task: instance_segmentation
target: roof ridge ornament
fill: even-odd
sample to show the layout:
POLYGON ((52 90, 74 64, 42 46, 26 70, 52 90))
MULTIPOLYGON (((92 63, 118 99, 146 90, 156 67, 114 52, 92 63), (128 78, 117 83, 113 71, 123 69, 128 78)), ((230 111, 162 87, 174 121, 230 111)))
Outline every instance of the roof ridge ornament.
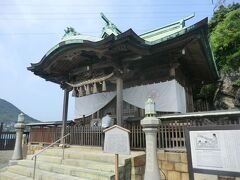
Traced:
POLYGON ((182 25, 182 28, 185 27, 185 23, 186 21, 195 17, 195 12, 192 13, 192 14, 184 18, 179 21, 182 25))
POLYGON ((117 35, 122 33, 117 27, 115 24, 113 24, 101 11, 100 15, 101 13, 101 17, 106 23, 105 27, 103 27, 102 32, 102 36, 100 37, 104 38, 111 35, 112 34, 116 36, 117 36, 117 35))
POLYGON ((63 37, 61 38, 63 39, 70 36, 76 36, 81 34, 79 33, 72 27, 67 27, 64 31, 65 33, 63 37))

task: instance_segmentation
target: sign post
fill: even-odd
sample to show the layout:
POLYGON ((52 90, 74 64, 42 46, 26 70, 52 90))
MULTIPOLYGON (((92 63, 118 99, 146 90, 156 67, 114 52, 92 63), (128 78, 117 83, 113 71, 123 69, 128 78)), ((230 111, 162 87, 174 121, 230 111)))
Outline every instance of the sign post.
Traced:
POLYGON ((119 154, 129 155, 130 154, 130 150, 129 135, 130 131, 117 125, 115 125, 103 131, 105 133, 104 148, 104 152, 109 153, 115 154, 115 180, 119 180, 119 167, 118 169, 119 163, 119 154))
POLYGON ((118 169, 119 163, 119 155, 117 154, 115 154, 115 180, 119 180, 119 167, 118 169))

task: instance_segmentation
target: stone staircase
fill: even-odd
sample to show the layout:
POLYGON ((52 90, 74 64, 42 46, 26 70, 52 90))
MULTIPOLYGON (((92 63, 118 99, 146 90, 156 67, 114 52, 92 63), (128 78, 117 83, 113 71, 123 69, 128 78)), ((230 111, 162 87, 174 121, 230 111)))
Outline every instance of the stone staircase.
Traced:
MULTIPOLYGON (((65 155, 63 160, 62 157, 62 148, 51 148, 40 154, 37 158, 35 179, 40 180, 114 180, 114 155, 105 153, 102 152, 101 148, 84 147, 76 146, 72 146, 65 149, 65 155)), ((18 164, 13 166, 9 166, 0 172, 0 180, 24 180, 33 179, 33 170, 34 162, 32 159, 31 161, 32 155, 28 155, 26 159, 18 161, 18 164)), ((128 156, 124 155, 120 155, 119 164, 119 176, 121 180, 126 180, 131 179, 131 159, 143 154, 143 152, 133 152, 128 156)))

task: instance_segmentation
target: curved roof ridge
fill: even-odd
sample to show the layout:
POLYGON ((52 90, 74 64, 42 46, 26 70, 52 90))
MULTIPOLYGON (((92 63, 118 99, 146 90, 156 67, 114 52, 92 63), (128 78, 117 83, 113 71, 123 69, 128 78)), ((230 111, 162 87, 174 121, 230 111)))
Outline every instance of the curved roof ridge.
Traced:
POLYGON ((63 81, 66 81, 67 76, 63 75, 61 71, 54 71, 50 73, 50 69, 46 67, 55 61, 59 60, 59 66, 65 66, 60 63, 62 60, 57 57, 59 56, 63 56, 64 52, 68 52, 74 54, 69 58, 67 57, 65 61, 71 63, 68 69, 71 69, 75 64, 79 63, 76 57, 73 64, 73 57, 80 55, 69 51, 72 49, 77 49, 79 52, 87 50, 92 57, 94 53, 101 58, 105 54, 107 58, 111 59, 116 53, 120 54, 123 52, 126 56, 128 52, 136 53, 142 56, 148 56, 151 54, 156 54, 156 52, 161 52, 165 49, 168 49, 175 46, 181 48, 187 42, 192 42, 191 38, 192 39, 197 39, 197 46, 200 51, 196 53, 201 53, 201 57, 204 64, 206 64, 206 69, 210 76, 205 80, 211 81, 219 77, 216 70, 212 55, 210 46, 208 41, 207 22, 207 18, 206 18, 188 27, 176 32, 170 34, 162 38, 150 41, 147 40, 137 34, 131 29, 128 30, 116 36, 113 33, 105 38, 99 38, 100 40, 93 41, 88 38, 84 35, 77 35, 62 41, 49 50, 38 63, 33 64, 27 69, 33 72, 37 75, 51 81, 59 84, 63 81), (57 72, 60 74, 55 74, 57 72))

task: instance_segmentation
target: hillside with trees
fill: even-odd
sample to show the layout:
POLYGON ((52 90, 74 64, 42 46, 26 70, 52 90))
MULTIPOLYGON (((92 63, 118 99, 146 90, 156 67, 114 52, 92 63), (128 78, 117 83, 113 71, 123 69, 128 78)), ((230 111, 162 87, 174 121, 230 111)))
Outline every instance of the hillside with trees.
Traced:
MULTIPOLYGON (((18 115, 22 112, 22 111, 12 104, 5 100, 1 99, 0 100, 0 123, 4 122, 4 129, 7 130, 14 130, 14 124, 16 123, 18 115)), ((25 123, 35 122, 39 122, 39 121, 25 114, 25 123)))

